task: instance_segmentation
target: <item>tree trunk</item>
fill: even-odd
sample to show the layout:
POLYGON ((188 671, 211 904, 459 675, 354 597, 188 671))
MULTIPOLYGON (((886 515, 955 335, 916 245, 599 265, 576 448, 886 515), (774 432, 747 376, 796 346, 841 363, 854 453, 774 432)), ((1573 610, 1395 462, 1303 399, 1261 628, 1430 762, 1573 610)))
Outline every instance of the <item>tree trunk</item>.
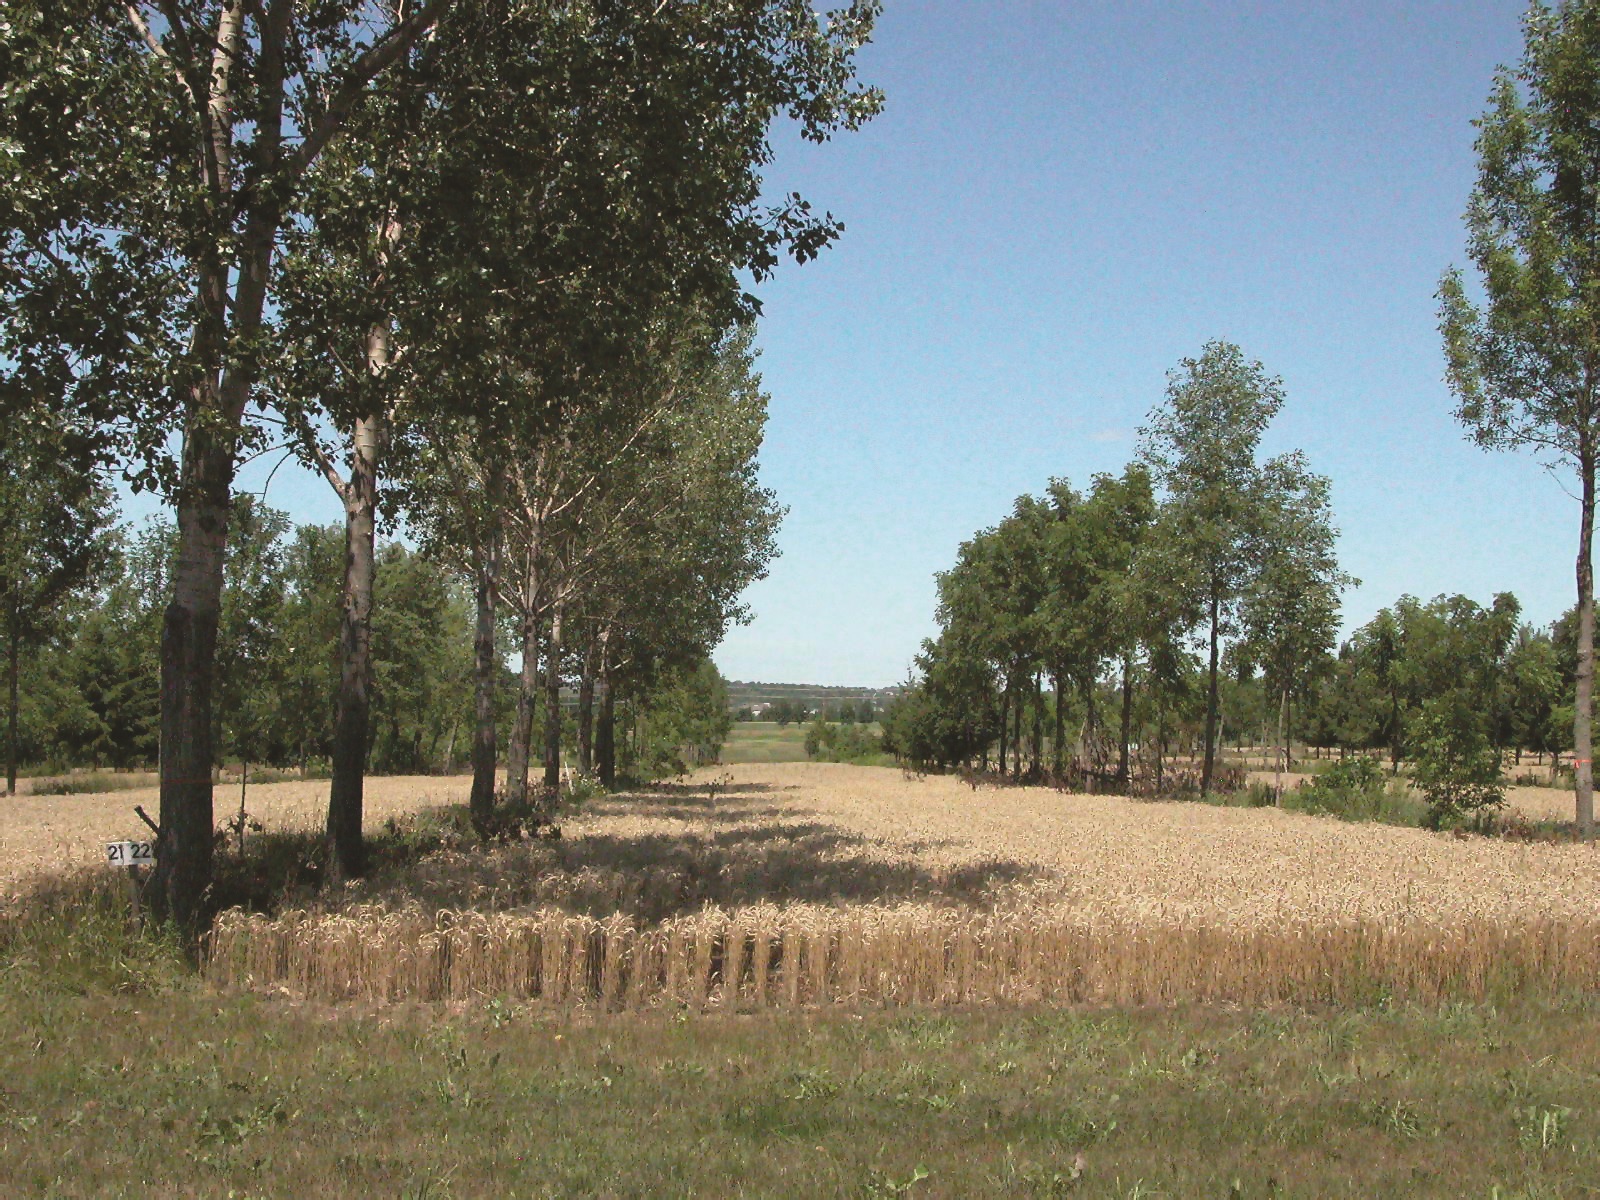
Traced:
POLYGON ((595 751, 597 772, 601 785, 608 790, 615 788, 615 697, 610 676, 609 664, 605 661, 604 650, 597 682, 598 716, 595 740, 595 751))
POLYGON ((20 755, 19 722, 20 630, 14 613, 13 618, 8 624, 8 710, 7 714, 8 738, 6 781, 6 796, 15 796, 18 765, 20 755))
POLYGON ((1118 782, 1125 787, 1131 779, 1130 759, 1130 750, 1133 697, 1131 656, 1125 654, 1122 665, 1122 698, 1119 749, 1118 782))
POLYGON ((1158 706, 1154 774, 1156 792, 1159 794, 1163 785, 1164 773, 1164 760, 1166 749, 1166 709, 1165 700, 1163 697, 1158 706))
POLYGON ((1064 708, 1064 697, 1062 683, 1062 671, 1052 671, 1052 680, 1054 703, 1053 734, 1053 750, 1054 770, 1059 782, 1065 773, 1064 708))
POLYGON ((537 672, 540 652, 538 542, 536 536, 531 536, 524 564, 523 597, 523 613, 521 625, 521 652, 522 656, 516 712, 508 754, 506 794, 508 804, 519 808, 527 803, 530 759, 532 755, 534 712, 538 680, 537 672))
POLYGON ((1033 680, 1032 697, 1032 744, 1030 760, 1030 773, 1036 776, 1041 772, 1042 736, 1042 682, 1039 674, 1035 673, 1033 680))
POLYGON ((1288 699, 1288 687, 1282 688, 1278 721, 1277 738, 1280 751, 1275 779, 1274 793, 1276 806, 1282 808, 1283 786, 1283 774, 1288 764, 1288 752, 1285 737, 1287 721, 1288 699))
POLYGON ((476 585, 475 672, 475 721, 472 752, 473 781, 469 804, 472 822, 482 833, 492 818, 496 788, 497 745, 496 697, 499 669, 499 657, 496 650, 496 606, 501 543, 497 519, 490 516, 491 529, 479 548, 476 585))
MULTIPOLYGON (((371 618, 376 570, 375 551, 376 492, 383 421, 377 414, 358 419, 353 430, 350 477, 344 496, 346 513, 346 556, 340 641, 341 669, 335 720, 329 805, 327 815, 328 883, 335 884, 364 872, 363 812, 365 771, 370 720, 371 648, 371 618)), ((387 326, 377 325, 367 334, 368 371, 378 375, 387 368, 389 343, 387 326)))
POLYGON ((1210 600, 1210 623, 1208 685, 1204 748, 1201 785, 1202 795, 1209 795, 1214 772, 1219 695, 1218 684, 1218 671, 1220 628, 1220 606, 1218 597, 1214 591, 1210 600))
POLYGON ((1294 765, 1292 751, 1293 721, 1296 714, 1286 688, 1283 701, 1284 714, 1282 719, 1283 729, 1283 742, 1285 770, 1292 770, 1294 765))
POLYGON ((576 717, 577 767, 580 774, 586 777, 593 775, 594 766, 593 743, 594 705, 597 668, 597 644, 592 641, 584 657, 578 693, 578 705, 576 717))
POLYGON ((560 697, 563 620, 563 605, 558 603, 553 606, 544 676, 545 719, 541 813, 545 820, 552 821, 556 812, 559 795, 563 715, 560 697))
POLYGON ((1594 681, 1594 606, 1592 552, 1595 502, 1595 460, 1593 450, 1585 442, 1580 462, 1582 492, 1580 542, 1577 559, 1578 618, 1574 732, 1574 757, 1576 820, 1580 836, 1587 840, 1594 837, 1592 739, 1593 687, 1594 681))
POLYGON ((998 759, 1000 775, 1003 777, 1006 771, 1009 745, 1010 712, 1011 691, 1008 684, 1002 691, 1000 699, 1000 709, 998 759))
POLYGON ((212 782, 214 667, 234 459, 230 441, 222 441, 198 419, 187 429, 183 451, 183 474, 176 505, 178 536, 172 598, 163 615, 161 650, 160 830, 154 901, 158 916, 169 918, 190 934, 197 930, 203 893, 211 881, 214 817, 212 782))
POLYGON ((1397 691, 1391 690, 1391 715, 1390 719, 1391 735, 1390 742, 1391 764, 1391 774, 1397 777, 1402 751, 1402 743, 1399 710, 1399 699, 1397 691))
POLYGON ((1020 685, 1012 702, 1012 774, 1014 779, 1021 779, 1023 751, 1022 741, 1024 697, 1020 685))
POLYGON ((1102 765, 1099 752, 1099 725, 1095 689, 1095 681, 1092 675, 1084 683, 1084 694, 1086 709, 1082 740, 1084 747, 1084 755, 1091 771, 1098 773, 1102 765))

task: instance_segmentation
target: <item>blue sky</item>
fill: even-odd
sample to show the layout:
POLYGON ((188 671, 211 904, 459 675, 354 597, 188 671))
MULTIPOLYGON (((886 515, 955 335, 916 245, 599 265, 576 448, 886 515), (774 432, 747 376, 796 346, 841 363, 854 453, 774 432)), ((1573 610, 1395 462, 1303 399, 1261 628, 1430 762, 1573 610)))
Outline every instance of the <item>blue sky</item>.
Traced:
MULTIPOLYGON (((1529 621, 1547 623, 1572 603, 1577 507, 1557 479, 1526 455, 1484 453, 1463 440, 1445 385, 1433 296, 1442 270, 1465 262, 1462 214, 1474 174, 1472 119, 1483 110, 1494 68, 1521 56, 1520 0, 1205 3, 1180 0, 890 0, 861 74, 887 91, 887 111, 863 130, 816 148, 782 136, 768 182, 774 194, 797 190, 846 221, 845 237, 814 263, 787 267, 762 288, 761 368, 772 401, 762 478, 790 508, 771 575, 748 592, 754 623, 732 631, 715 657, 728 678, 866 685, 899 682, 934 623, 934 573, 952 564, 959 542, 1002 518, 1017 495, 1119 469, 1136 453, 1136 430, 1164 392, 1166 372, 1213 338, 1230 339, 1284 380, 1289 401, 1262 449, 1302 448, 1332 483, 1344 567, 1364 582, 1345 597, 1347 630, 1404 594, 1515 592, 1529 621)), ((329 488, 284 466, 267 498, 305 522, 342 519, 329 488)), ((260 488, 261 469, 245 472, 240 485, 260 488)))
POLYGON ((1135 454, 1138 427, 1163 394, 1166 372, 1213 337, 1230 339, 1284 380, 1289 402, 1262 446, 1267 454, 1298 446, 1332 482, 1344 567, 1364 582, 1345 597, 1347 630, 1404 594, 1515 592, 1529 620, 1545 624, 1572 603, 1577 504, 1531 456, 1485 453, 1463 440, 1445 384, 1433 295, 1443 269, 1466 264, 1461 216, 1474 175, 1472 119, 1482 112, 1495 67, 1521 57, 1519 1, 1284 3, 890 0, 861 73, 887 91, 887 111, 862 131, 817 149, 780 140, 772 190, 797 190, 846 221, 846 236, 817 262, 785 270, 765 289, 760 364, 772 404, 762 477, 791 508, 771 575, 748 592, 755 622, 732 632, 715 657, 729 678, 879 685, 902 680, 922 638, 933 633, 934 573, 951 565, 959 542, 1003 517, 1018 494, 1120 468, 1135 454))

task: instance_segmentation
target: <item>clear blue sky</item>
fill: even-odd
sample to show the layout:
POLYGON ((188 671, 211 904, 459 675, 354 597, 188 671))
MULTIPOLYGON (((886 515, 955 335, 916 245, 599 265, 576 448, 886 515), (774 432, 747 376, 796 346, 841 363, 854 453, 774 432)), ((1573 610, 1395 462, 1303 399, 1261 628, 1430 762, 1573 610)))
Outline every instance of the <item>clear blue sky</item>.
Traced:
POLYGON ((1332 482, 1344 567, 1364 582, 1345 597, 1347 630, 1403 594, 1515 592, 1532 622, 1549 622, 1572 603, 1578 507, 1532 457, 1481 452, 1462 438, 1445 385, 1433 296, 1442 270, 1465 261, 1461 216, 1474 175, 1472 119, 1482 112, 1495 66, 1521 57, 1520 0, 1203 3, 1180 0, 890 0, 862 73, 887 91, 888 109, 867 128, 817 149, 782 141, 772 189, 800 191, 847 222, 846 236, 817 262, 783 271, 764 291, 761 370, 773 400, 762 477, 791 508, 771 576, 747 593, 756 621, 732 632, 715 657, 727 677, 875 685, 898 681, 933 624, 934 573, 951 565, 959 542, 1003 517, 1018 494, 1120 468, 1135 454, 1137 428, 1163 393, 1166 372, 1213 337, 1230 339, 1284 380, 1289 401, 1263 447, 1269 453, 1299 446, 1332 482))
MULTIPOLYGON (((1364 582, 1345 597, 1347 630, 1404 594, 1515 592, 1528 620, 1546 624, 1572 603, 1577 505, 1531 457, 1476 450, 1452 421, 1432 298, 1442 270, 1465 261, 1461 216, 1474 175, 1472 119, 1483 110, 1495 66, 1521 57, 1520 0, 1353 0, 1256 4, 1167 0, 890 0, 861 73, 888 93, 887 111, 863 130, 816 149, 784 137, 768 181, 774 194, 797 190, 846 221, 845 237, 813 264, 786 267, 765 287, 760 365, 772 402, 762 476, 790 508, 771 575, 747 593, 756 620, 732 632, 715 657, 728 678, 875 686, 901 681, 922 639, 934 633, 934 573, 952 564, 959 542, 1004 517, 1015 497, 1062 475, 1081 487, 1095 471, 1117 472, 1135 453, 1137 428, 1163 393, 1166 372, 1213 337, 1230 339, 1284 380, 1289 400, 1263 450, 1303 449, 1332 482, 1344 567, 1364 582)), ((303 520, 338 521, 342 513, 326 485, 285 466, 267 499, 303 520)))

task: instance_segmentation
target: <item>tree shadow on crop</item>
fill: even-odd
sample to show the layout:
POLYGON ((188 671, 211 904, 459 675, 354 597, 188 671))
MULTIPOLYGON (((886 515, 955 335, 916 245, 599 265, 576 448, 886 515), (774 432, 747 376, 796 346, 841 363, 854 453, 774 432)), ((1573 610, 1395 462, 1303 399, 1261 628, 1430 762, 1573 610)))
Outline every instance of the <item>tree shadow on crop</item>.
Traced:
POLYGON ((242 859, 225 854, 214 899, 219 907, 237 905, 268 912, 301 905, 333 909, 361 904, 416 905, 425 910, 517 911, 552 907, 598 917, 623 912, 639 922, 654 922, 696 912, 708 905, 730 907, 769 903, 853 904, 916 901, 987 907, 998 889, 1042 875, 1034 865, 992 858, 951 867, 932 866, 847 828, 828 823, 802 807, 716 801, 660 788, 586 805, 585 815, 634 819, 590 829, 569 821, 568 837, 485 845, 473 833, 463 808, 438 809, 391 821, 370 837, 368 877, 331 895, 321 890, 320 838, 287 834, 258 838, 242 859), (661 826, 671 818, 686 818, 692 828, 661 826))
POLYGON ((798 784, 777 785, 759 782, 718 783, 711 781, 696 783, 656 783, 648 786, 619 793, 607 799, 604 803, 627 805, 639 802, 680 802, 705 805, 713 804, 718 800, 798 790, 798 784))

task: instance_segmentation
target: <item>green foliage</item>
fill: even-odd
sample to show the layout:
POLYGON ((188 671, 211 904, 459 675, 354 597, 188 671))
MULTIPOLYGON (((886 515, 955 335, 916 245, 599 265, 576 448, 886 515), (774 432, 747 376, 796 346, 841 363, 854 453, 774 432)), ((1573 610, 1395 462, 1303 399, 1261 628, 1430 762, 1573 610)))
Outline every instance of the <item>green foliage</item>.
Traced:
POLYGON ((775 721, 780 727, 793 723, 803 722, 812 714, 806 702, 782 698, 772 704, 765 715, 768 720, 775 721))
POLYGON ((12 989, 80 996, 103 994, 150 996, 169 992, 187 983, 190 974, 177 937, 142 920, 133 900, 140 883, 120 870, 92 869, 44 881, 10 903, 0 917, 0 996, 12 989))
POLYGON ((1334 762, 1299 787, 1284 794, 1284 807, 1317 815, 1329 815, 1352 821, 1369 821, 1416 826, 1424 823, 1427 811, 1410 797, 1405 782, 1388 776, 1378 758, 1358 753, 1334 762))
POLYGON ((815 761, 857 763, 874 763, 883 761, 883 750, 879 739, 868 727, 852 722, 829 723, 819 715, 807 726, 804 744, 807 758, 815 761))
POLYGON ((716 762, 734 722, 727 711, 726 685, 712 661, 703 659, 650 694, 637 715, 638 748, 619 762, 622 772, 640 780, 651 780, 685 773, 690 766, 716 762))
MULTIPOLYGON (((1456 417, 1481 447, 1522 449, 1577 470, 1580 513, 1576 577, 1580 633, 1573 696, 1573 744, 1582 760, 1591 757, 1594 598, 1592 556, 1597 452, 1600 436, 1600 383, 1593 366, 1600 351, 1600 179, 1593 167, 1600 158, 1600 5, 1593 0, 1567 0, 1554 8, 1535 3, 1524 20, 1524 57, 1518 69, 1502 68, 1496 75, 1477 139, 1478 176, 1467 207, 1468 251, 1481 277, 1484 303, 1475 303, 1457 269, 1444 274, 1438 293, 1449 384, 1457 402, 1456 417)), ((1449 736, 1452 750, 1439 749, 1461 775, 1460 794, 1440 792, 1442 804, 1473 803, 1488 783, 1488 766, 1475 751, 1449 736)), ((1586 761, 1577 778, 1577 819, 1584 837, 1593 836, 1592 772, 1586 761)))
MULTIPOLYGON (((236 533, 225 561, 223 607, 218 639, 219 685, 215 709, 218 760, 308 769, 327 756, 332 732, 343 536, 338 526, 291 528, 286 516, 245 498, 235 504, 236 533)), ((175 540, 171 526, 157 522, 136 533, 120 532, 94 598, 62 611, 57 634, 32 657, 24 755, 37 761, 128 768, 156 761, 159 707, 158 633, 175 540)), ((470 710, 471 641, 465 597, 447 572, 396 542, 381 549, 380 606, 374 618, 374 768, 388 773, 441 768, 464 750, 470 710)))
POLYGON ((1489 741, 1480 711, 1473 706, 1472 697, 1457 688, 1429 700, 1422 708, 1414 732, 1415 762, 1411 777, 1428 802, 1430 824, 1436 827, 1463 822, 1483 827, 1504 803, 1504 784, 1500 753, 1489 741))

